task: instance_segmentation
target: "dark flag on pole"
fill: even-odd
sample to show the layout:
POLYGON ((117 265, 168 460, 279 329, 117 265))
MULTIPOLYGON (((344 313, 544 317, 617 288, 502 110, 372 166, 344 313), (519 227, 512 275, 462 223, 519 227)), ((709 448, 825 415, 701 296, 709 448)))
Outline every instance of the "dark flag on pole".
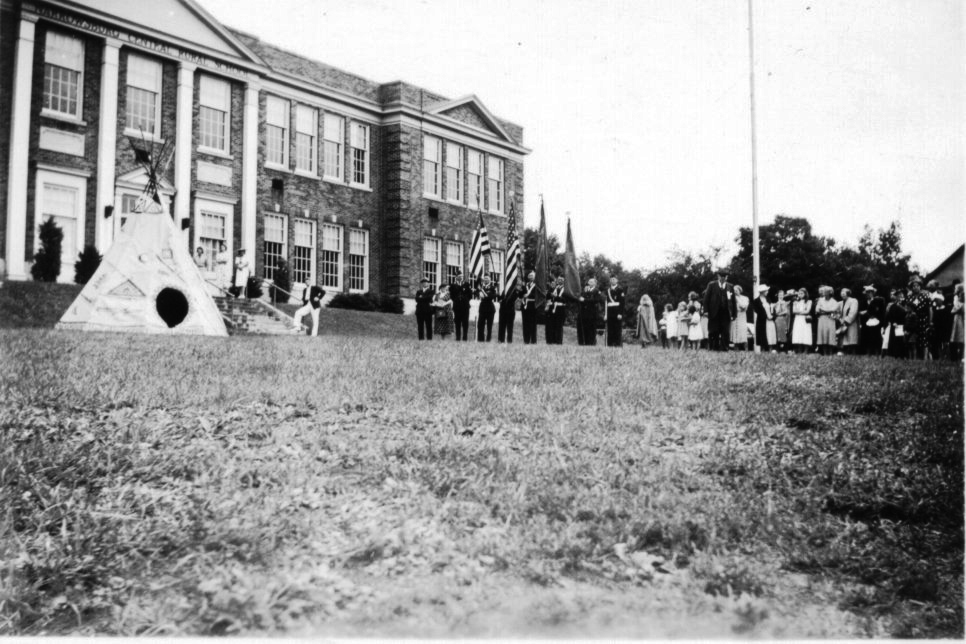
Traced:
POLYGON ((490 257, 490 249, 487 231, 482 217, 482 213, 479 213, 479 220, 478 227, 474 235, 471 248, 470 265, 470 272, 477 280, 481 280, 484 274, 485 268, 484 256, 490 257))
POLYGON ((516 215, 514 203, 515 202, 511 201, 507 232, 507 249, 505 262, 504 283, 502 295, 505 295, 514 288, 519 277, 520 269, 520 248, 519 241, 516 230, 516 215))
POLYGON ((564 294, 568 297, 576 301, 581 295, 581 286, 576 257, 569 218, 568 219, 567 226, 566 243, 564 257, 565 273, 564 294))
POLYGON ((535 263, 534 269, 535 273, 536 309, 541 312, 545 306, 548 288, 549 270, 548 248, 544 205, 541 199, 540 220, 538 232, 535 263))

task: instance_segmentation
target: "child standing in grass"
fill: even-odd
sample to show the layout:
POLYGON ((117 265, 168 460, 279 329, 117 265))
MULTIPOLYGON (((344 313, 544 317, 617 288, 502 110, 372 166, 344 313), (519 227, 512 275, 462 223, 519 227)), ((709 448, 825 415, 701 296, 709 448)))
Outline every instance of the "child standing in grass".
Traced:
POLYGON ((664 309, 660 323, 662 346, 664 348, 669 348, 670 344, 676 336, 677 326, 677 317, 671 304, 668 303, 664 305, 664 309))
POLYGON ((689 317, 688 328, 689 326, 688 339, 691 349, 699 349, 701 342, 704 338, 701 325, 701 314, 698 307, 692 303, 687 309, 689 317))
POLYGON ((678 349, 685 349, 688 341, 689 326, 690 316, 687 310, 687 304, 683 301, 679 303, 676 316, 677 330, 676 336, 678 339, 679 344, 678 349))

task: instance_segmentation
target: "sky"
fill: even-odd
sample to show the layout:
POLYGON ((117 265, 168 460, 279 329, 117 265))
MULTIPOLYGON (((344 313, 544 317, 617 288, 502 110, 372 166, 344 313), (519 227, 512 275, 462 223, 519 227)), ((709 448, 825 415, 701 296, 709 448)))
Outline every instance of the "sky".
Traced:
MULTIPOLYGON (((720 246, 724 260, 735 252, 738 228, 753 221, 748 5, 738 0, 198 0, 218 21, 290 50, 378 82, 403 80, 452 98, 475 94, 492 113, 523 126, 526 148, 523 207, 526 226, 537 227, 542 194, 549 232, 563 239, 569 215, 577 252, 601 253, 631 269, 661 267, 676 249, 700 253, 720 246)), ((922 270, 930 271, 966 240, 964 213, 964 12, 962 0, 754 0, 755 76, 759 222, 764 226, 780 214, 809 219, 815 233, 855 246, 866 224, 880 230, 896 219, 902 226, 904 249, 922 270)))

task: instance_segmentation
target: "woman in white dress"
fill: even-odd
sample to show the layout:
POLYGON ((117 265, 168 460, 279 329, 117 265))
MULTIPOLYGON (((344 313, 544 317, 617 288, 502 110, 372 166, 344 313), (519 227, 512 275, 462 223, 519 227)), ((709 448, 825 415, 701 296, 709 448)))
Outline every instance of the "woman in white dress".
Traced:
POLYGON ((743 294, 743 289, 738 285, 734 285, 734 292, 736 304, 737 316, 732 323, 730 329, 730 342, 736 350, 745 350, 748 348, 747 343, 748 335, 747 312, 749 305, 749 298, 743 294))
POLYGON ((223 242, 219 242, 219 247, 217 252, 213 254, 212 261, 212 267, 217 285, 227 291, 231 288, 232 273, 226 244, 223 242))
POLYGON ((792 332, 791 343, 794 345, 796 353, 802 353, 812 346, 813 342, 812 331, 812 322, 810 314, 811 308, 811 302, 805 289, 801 287, 792 303, 791 311, 792 317, 792 332))
POLYGON ((234 266, 234 277, 233 279, 234 291, 237 297, 247 297, 247 286, 250 275, 250 266, 248 260, 245 255, 247 251, 243 248, 238 251, 234 266))

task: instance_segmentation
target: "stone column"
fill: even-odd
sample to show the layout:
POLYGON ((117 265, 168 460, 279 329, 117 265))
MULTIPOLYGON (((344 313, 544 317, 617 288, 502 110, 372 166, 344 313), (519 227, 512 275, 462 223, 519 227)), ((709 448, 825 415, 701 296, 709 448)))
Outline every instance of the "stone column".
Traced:
POLYGON ((259 109, 259 82, 253 78, 245 86, 243 141, 241 235, 241 246, 246 248, 253 268, 256 257, 255 253, 257 206, 257 172, 259 109))
MULTIPOLYGON (((181 230, 181 220, 190 217, 192 147, 194 79, 195 64, 180 62, 178 76, 176 122, 174 157, 175 183, 175 212, 172 213, 175 225, 181 230)), ((187 231, 183 232, 187 240, 187 231)))
MULTIPOLYGON (((98 134, 97 176, 94 244, 101 254, 105 253, 113 241, 113 219, 105 219, 104 214, 105 207, 114 205, 115 187, 119 74, 119 55, 120 41, 108 37, 104 42, 101 76, 98 134)), ((119 217, 121 213, 117 212, 112 216, 119 217)))
POLYGON ((8 178, 6 242, 5 254, 9 280, 25 280, 28 276, 25 250, 27 235, 26 227, 31 96, 36 18, 26 17, 20 20, 18 44, 16 44, 10 128, 11 133, 8 178))

